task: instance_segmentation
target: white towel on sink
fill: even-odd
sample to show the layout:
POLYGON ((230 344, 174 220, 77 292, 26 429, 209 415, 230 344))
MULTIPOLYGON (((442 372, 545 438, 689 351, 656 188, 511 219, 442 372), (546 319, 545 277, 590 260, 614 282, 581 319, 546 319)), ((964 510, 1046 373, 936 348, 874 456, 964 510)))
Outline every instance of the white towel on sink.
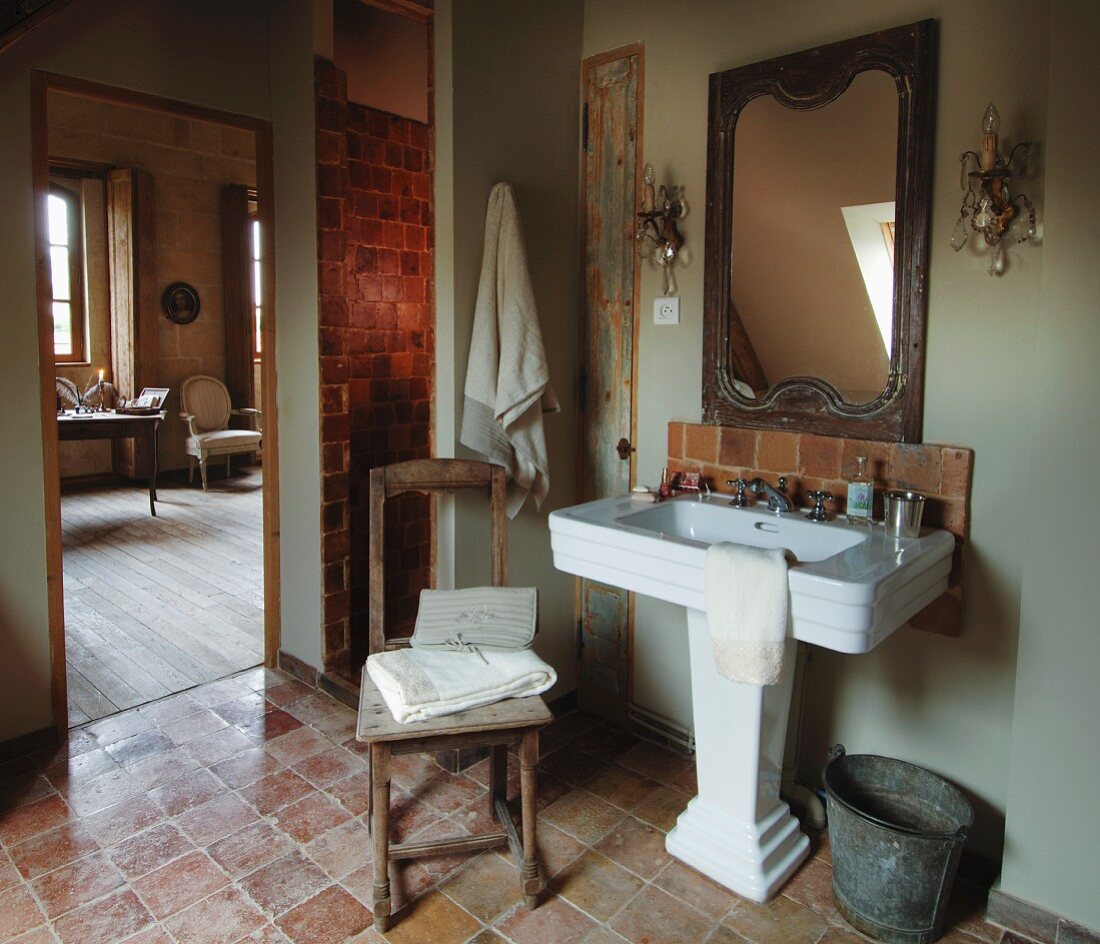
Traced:
POLYGON ((763 549, 730 543, 719 543, 710 546, 706 555, 705 578, 706 610, 714 654, 719 674, 733 681, 756 685, 777 684, 783 677, 789 594, 786 552, 783 548, 763 549))

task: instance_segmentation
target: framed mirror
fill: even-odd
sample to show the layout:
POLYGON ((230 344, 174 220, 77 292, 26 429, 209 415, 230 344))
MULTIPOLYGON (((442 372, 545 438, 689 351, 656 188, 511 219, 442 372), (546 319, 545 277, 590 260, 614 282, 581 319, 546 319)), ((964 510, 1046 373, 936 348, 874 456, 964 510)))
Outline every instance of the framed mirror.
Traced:
POLYGON ((705 268, 703 398, 704 422, 892 441, 919 442, 921 431, 934 108, 935 22, 927 20, 711 75, 710 79, 705 268))

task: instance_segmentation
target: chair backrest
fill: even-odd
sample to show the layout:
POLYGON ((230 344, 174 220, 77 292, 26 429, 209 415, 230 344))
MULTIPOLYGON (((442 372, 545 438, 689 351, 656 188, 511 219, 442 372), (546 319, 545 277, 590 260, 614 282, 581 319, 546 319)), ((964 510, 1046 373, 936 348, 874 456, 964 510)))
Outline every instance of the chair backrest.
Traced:
POLYGON ((220 430, 227 428, 231 412, 231 401, 226 385, 216 378, 205 375, 196 375, 185 380, 181 387, 181 402, 184 412, 194 416, 197 427, 202 431, 220 430))
POLYGON ((491 585, 506 586, 507 528, 505 496, 506 476, 503 467, 485 462, 450 459, 427 459, 409 461, 371 469, 369 492, 369 629, 368 653, 372 654, 388 648, 385 635, 384 522, 385 499, 409 492, 417 492, 431 495, 450 494, 461 491, 481 492, 490 499, 490 525, 491 585))

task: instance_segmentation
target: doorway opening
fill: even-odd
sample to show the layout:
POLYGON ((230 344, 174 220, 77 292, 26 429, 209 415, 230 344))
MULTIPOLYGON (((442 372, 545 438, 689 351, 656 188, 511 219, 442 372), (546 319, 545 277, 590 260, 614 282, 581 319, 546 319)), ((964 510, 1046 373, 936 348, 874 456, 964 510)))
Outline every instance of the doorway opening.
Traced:
POLYGON ((271 194, 271 132, 266 122, 50 74, 35 72, 33 109, 41 378, 45 429, 58 429, 44 444, 53 709, 58 732, 262 664, 273 665, 278 651, 278 497, 271 194))

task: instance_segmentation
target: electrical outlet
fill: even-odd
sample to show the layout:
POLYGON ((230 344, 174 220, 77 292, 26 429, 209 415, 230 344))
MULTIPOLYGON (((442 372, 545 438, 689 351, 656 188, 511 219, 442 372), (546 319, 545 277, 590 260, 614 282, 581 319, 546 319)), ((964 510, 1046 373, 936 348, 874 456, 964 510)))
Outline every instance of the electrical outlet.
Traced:
POLYGON ((679 324, 679 296, 667 296, 654 298, 654 324, 663 325, 679 324))

